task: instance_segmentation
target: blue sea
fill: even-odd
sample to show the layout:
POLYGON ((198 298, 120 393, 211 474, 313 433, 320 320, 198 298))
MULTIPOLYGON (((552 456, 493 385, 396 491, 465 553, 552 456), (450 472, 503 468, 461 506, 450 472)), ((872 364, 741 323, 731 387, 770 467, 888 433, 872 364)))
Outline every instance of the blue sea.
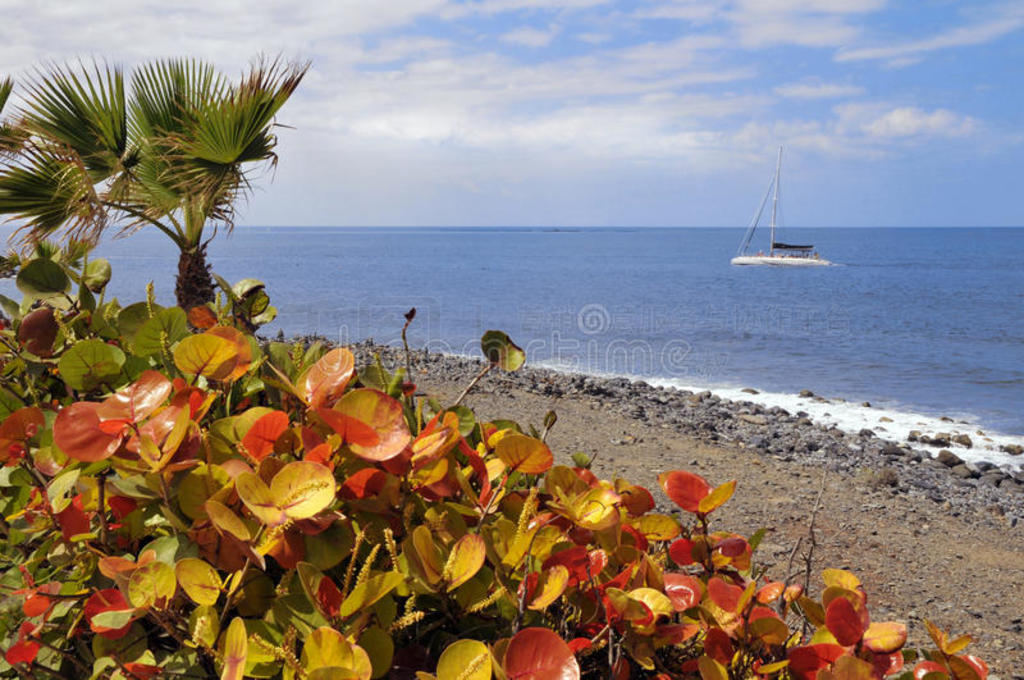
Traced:
MULTIPOLYGON (((1024 430, 1024 228, 866 228, 786 229, 786 241, 809 243, 838 266, 809 268, 733 267, 729 263, 744 233, 739 229, 709 228, 239 228, 232 235, 220 234, 209 246, 213 270, 232 282, 247 276, 263 280, 280 315, 265 333, 318 334, 342 343, 368 338, 398 343, 405 311, 418 309, 410 334, 411 344, 458 354, 478 353, 478 339, 485 329, 503 329, 527 351, 529 362, 592 373, 641 377, 664 384, 728 391, 750 386, 794 409, 797 391, 808 389, 833 401, 814 415, 846 424, 864 400, 873 406, 863 423, 878 423, 879 413, 902 416, 890 428, 928 424, 942 415, 961 421, 963 432, 993 431, 1019 439, 1024 430)), ((171 302, 177 254, 160 233, 144 231, 99 247, 115 266, 111 289, 124 303, 142 298, 145 282, 153 280, 160 299, 171 302)))

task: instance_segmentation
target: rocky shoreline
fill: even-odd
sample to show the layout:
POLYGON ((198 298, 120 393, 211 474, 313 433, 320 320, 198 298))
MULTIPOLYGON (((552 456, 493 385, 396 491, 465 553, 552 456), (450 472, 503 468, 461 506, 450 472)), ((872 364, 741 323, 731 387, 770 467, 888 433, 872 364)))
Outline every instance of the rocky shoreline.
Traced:
MULTIPOLYGON (((870 485, 898 494, 929 499, 953 516, 978 514, 999 519, 1002 526, 1016 527, 1024 517, 1024 470, 982 462, 967 462, 945 447, 951 442, 936 436, 920 442, 922 449, 887 439, 866 428, 855 433, 813 422, 805 412, 791 413, 780 407, 768 407, 749 401, 729 401, 707 391, 692 392, 621 378, 604 378, 528 366, 514 373, 493 372, 473 390, 477 393, 516 389, 553 399, 584 399, 599 402, 602 408, 634 420, 645 426, 671 430, 713 445, 728 445, 749 449, 766 458, 810 464, 826 470, 864 475, 870 485)), ((411 353, 415 372, 420 371, 460 385, 467 385, 482 365, 480 360, 416 350, 411 353)), ((360 366, 379 354, 386 366, 404 365, 404 352, 399 348, 377 345, 368 340, 351 346, 360 366)), ((627 447, 634 442, 628 438, 589 443, 594 446, 627 447)))

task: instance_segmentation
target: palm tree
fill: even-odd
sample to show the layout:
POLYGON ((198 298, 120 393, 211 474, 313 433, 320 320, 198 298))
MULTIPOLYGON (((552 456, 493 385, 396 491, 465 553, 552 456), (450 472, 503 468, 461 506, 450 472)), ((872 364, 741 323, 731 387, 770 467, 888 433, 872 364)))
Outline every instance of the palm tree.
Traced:
MULTIPOLYGON (((115 225, 123 234, 149 225, 165 233, 181 251, 175 291, 178 305, 187 310, 214 299, 214 287, 206 257, 206 246, 218 227, 233 228, 236 202, 247 195, 254 171, 276 164, 275 116, 300 83, 310 64, 287 64, 259 59, 238 83, 231 83, 200 60, 158 60, 134 69, 127 87, 121 68, 104 65, 52 66, 36 71, 27 84, 26 101, 6 136, 17 147, 0 161, 0 212, 21 223, 24 239, 33 243, 60 230, 69 238, 95 242, 104 230, 115 225)), ((0 86, 0 104, 6 98, 0 86)))

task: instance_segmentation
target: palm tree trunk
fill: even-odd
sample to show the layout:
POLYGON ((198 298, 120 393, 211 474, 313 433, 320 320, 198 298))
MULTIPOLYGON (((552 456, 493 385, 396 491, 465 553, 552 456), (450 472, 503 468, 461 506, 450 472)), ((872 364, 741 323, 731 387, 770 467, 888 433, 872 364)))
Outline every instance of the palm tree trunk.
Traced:
POLYGON ((180 254, 175 292, 178 306, 187 311, 194 307, 203 305, 214 300, 214 284, 211 274, 209 265, 206 260, 206 244, 187 250, 182 250, 180 254))

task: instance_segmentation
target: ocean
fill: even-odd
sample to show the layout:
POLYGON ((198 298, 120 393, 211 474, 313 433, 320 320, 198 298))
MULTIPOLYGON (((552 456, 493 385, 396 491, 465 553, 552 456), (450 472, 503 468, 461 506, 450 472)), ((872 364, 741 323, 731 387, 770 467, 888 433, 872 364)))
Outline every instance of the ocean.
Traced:
MULTIPOLYGON (((502 329, 527 351, 529 363, 591 373, 639 377, 658 384, 714 390, 728 396, 782 405, 847 429, 871 426, 881 436, 902 439, 910 429, 967 432, 979 445, 986 435, 991 453, 968 455, 1019 466, 1019 460, 997 452, 998 444, 1024 439, 1024 228, 870 228, 786 229, 785 240, 812 244, 837 266, 808 268, 730 267, 744 230, 719 228, 339 228, 239 227, 232 235, 219 234, 209 247, 213 270, 232 282, 247 276, 263 280, 280 315, 264 334, 316 334, 341 343, 367 338, 398 344, 405 311, 418 309, 409 336, 412 345, 457 354, 479 354, 478 339, 485 329, 502 329), (828 398, 826 403, 796 396, 803 389, 828 398), (756 388, 758 396, 739 392, 744 387, 756 388)), ((111 260, 115 274, 109 290, 124 302, 143 298, 145 282, 153 280, 160 301, 172 302, 176 252, 159 232, 145 231, 101 244, 99 252, 111 260)), ((10 294, 10 281, 0 283, 0 292, 10 294)))

